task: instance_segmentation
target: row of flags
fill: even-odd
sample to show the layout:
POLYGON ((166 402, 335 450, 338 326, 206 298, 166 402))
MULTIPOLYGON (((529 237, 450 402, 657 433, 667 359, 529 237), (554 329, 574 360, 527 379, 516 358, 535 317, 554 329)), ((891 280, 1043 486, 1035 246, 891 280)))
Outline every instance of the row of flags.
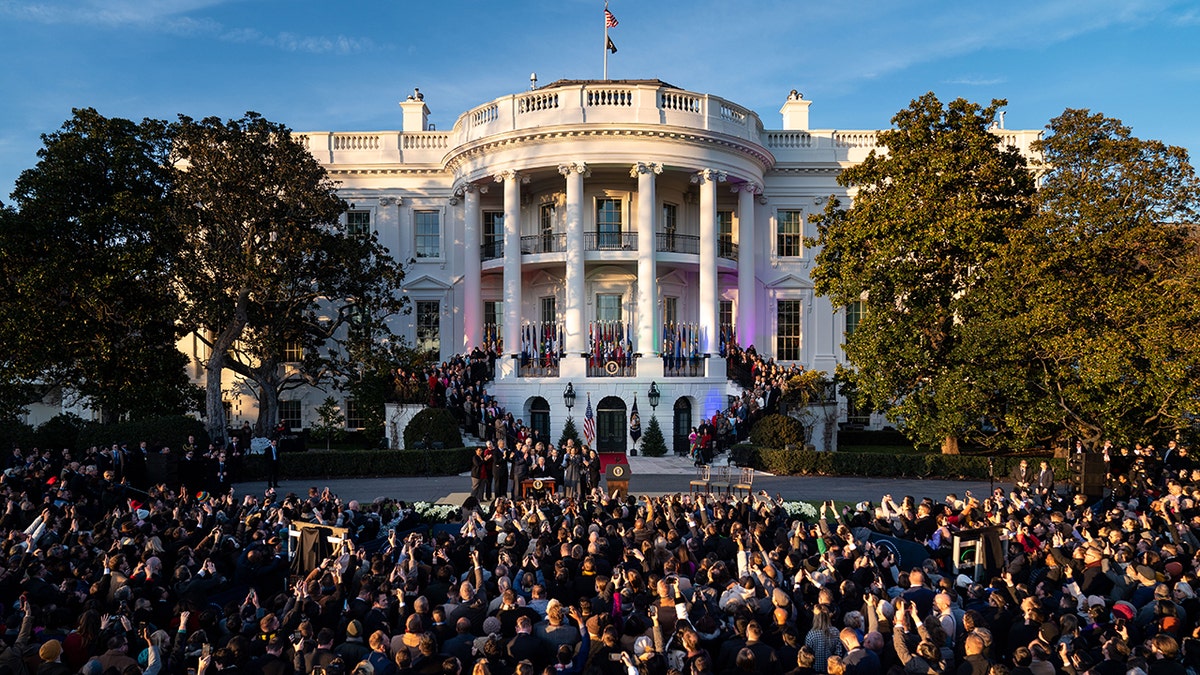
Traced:
POLYGON ((522 365, 537 364, 547 367, 557 364, 560 358, 564 355, 563 350, 565 345, 563 325, 551 322, 536 322, 523 325, 521 331, 521 354, 522 365))
POLYGON ((633 353, 632 326, 621 321, 596 321, 589 324, 590 354, 589 365, 593 367, 601 367, 610 362, 616 362, 620 366, 631 366, 633 361, 633 353))

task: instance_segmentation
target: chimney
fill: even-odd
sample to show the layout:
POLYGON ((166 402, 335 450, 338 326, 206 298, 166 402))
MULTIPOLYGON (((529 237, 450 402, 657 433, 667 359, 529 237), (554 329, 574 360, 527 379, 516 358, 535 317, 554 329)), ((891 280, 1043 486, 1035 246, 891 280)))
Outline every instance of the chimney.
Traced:
POLYGON ((801 93, 794 89, 789 94, 787 99, 780 111, 782 116, 783 130, 809 130, 809 107, 812 101, 804 100, 801 93))
POLYGON ((429 130, 428 119, 430 111, 425 104, 419 88, 415 88, 413 94, 399 104, 402 109, 402 131, 408 133, 429 130))

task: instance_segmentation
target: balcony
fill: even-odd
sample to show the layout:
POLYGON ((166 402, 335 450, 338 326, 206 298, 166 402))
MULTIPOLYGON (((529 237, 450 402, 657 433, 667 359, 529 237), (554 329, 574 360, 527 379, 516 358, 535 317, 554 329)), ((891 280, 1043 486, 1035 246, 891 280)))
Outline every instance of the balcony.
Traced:
POLYGON ((503 242, 502 238, 497 238, 491 241, 485 241, 481 246, 481 261, 484 262, 496 259, 503 258, 503 242))
POLYGON ((661 252, 680 253, 685 254, 698 255, 700 251, 700 240, 699 236, 693 235, 686 235, 674 233, 661 233, 656 233, 656 251, 661 252))
POLYGON ((584 233, 586 251, 638 251, 638 237, 636 232, 602 232, 593 231, 584 233))
POLYGON ((735 261, 738 259, 738 245, 731 241, 718 241, 718 257, 724 259, 735 261))
POLYGON ((521 251, 523 255, 535 254, 558 253, 566 253, 566 235, 561 233, 544 233, 544 234, 525 236, 521 236, 521 251))

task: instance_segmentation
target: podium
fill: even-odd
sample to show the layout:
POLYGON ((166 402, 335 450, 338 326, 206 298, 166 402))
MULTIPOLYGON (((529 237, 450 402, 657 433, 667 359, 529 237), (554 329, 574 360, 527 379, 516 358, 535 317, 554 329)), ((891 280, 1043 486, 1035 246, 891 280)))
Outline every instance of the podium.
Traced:
POLYGON ((521 482, 521 498, 526 500, 531 492, 537 497, 544 495, 555 496, 555 481, 551 478, 534 478, 532 479, 526 479, 521 482))
POLYGON ((620 463, 612 463, 607 466, 606 471, 606 481, 607 487, 606 492, 611 495, 616 492, 619 497, 623 498, 628 496, 628 488, 630 473, 630 468, 628 464, 620 463))

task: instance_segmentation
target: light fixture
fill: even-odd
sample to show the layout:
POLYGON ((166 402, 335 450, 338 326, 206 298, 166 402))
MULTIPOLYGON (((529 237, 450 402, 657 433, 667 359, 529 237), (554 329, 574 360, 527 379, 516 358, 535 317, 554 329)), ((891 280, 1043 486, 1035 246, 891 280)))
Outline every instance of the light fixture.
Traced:
POLYGON ((652 408, 655 409, 661 400, 661 393, 657 387, 656 382, 652 382, 647 395, 652 408))
POLYGON ((564 403, 569 412, 573 407, 576 400, 576 394, 572 383, 568 382, 567 386, 563 394, 564 403))

